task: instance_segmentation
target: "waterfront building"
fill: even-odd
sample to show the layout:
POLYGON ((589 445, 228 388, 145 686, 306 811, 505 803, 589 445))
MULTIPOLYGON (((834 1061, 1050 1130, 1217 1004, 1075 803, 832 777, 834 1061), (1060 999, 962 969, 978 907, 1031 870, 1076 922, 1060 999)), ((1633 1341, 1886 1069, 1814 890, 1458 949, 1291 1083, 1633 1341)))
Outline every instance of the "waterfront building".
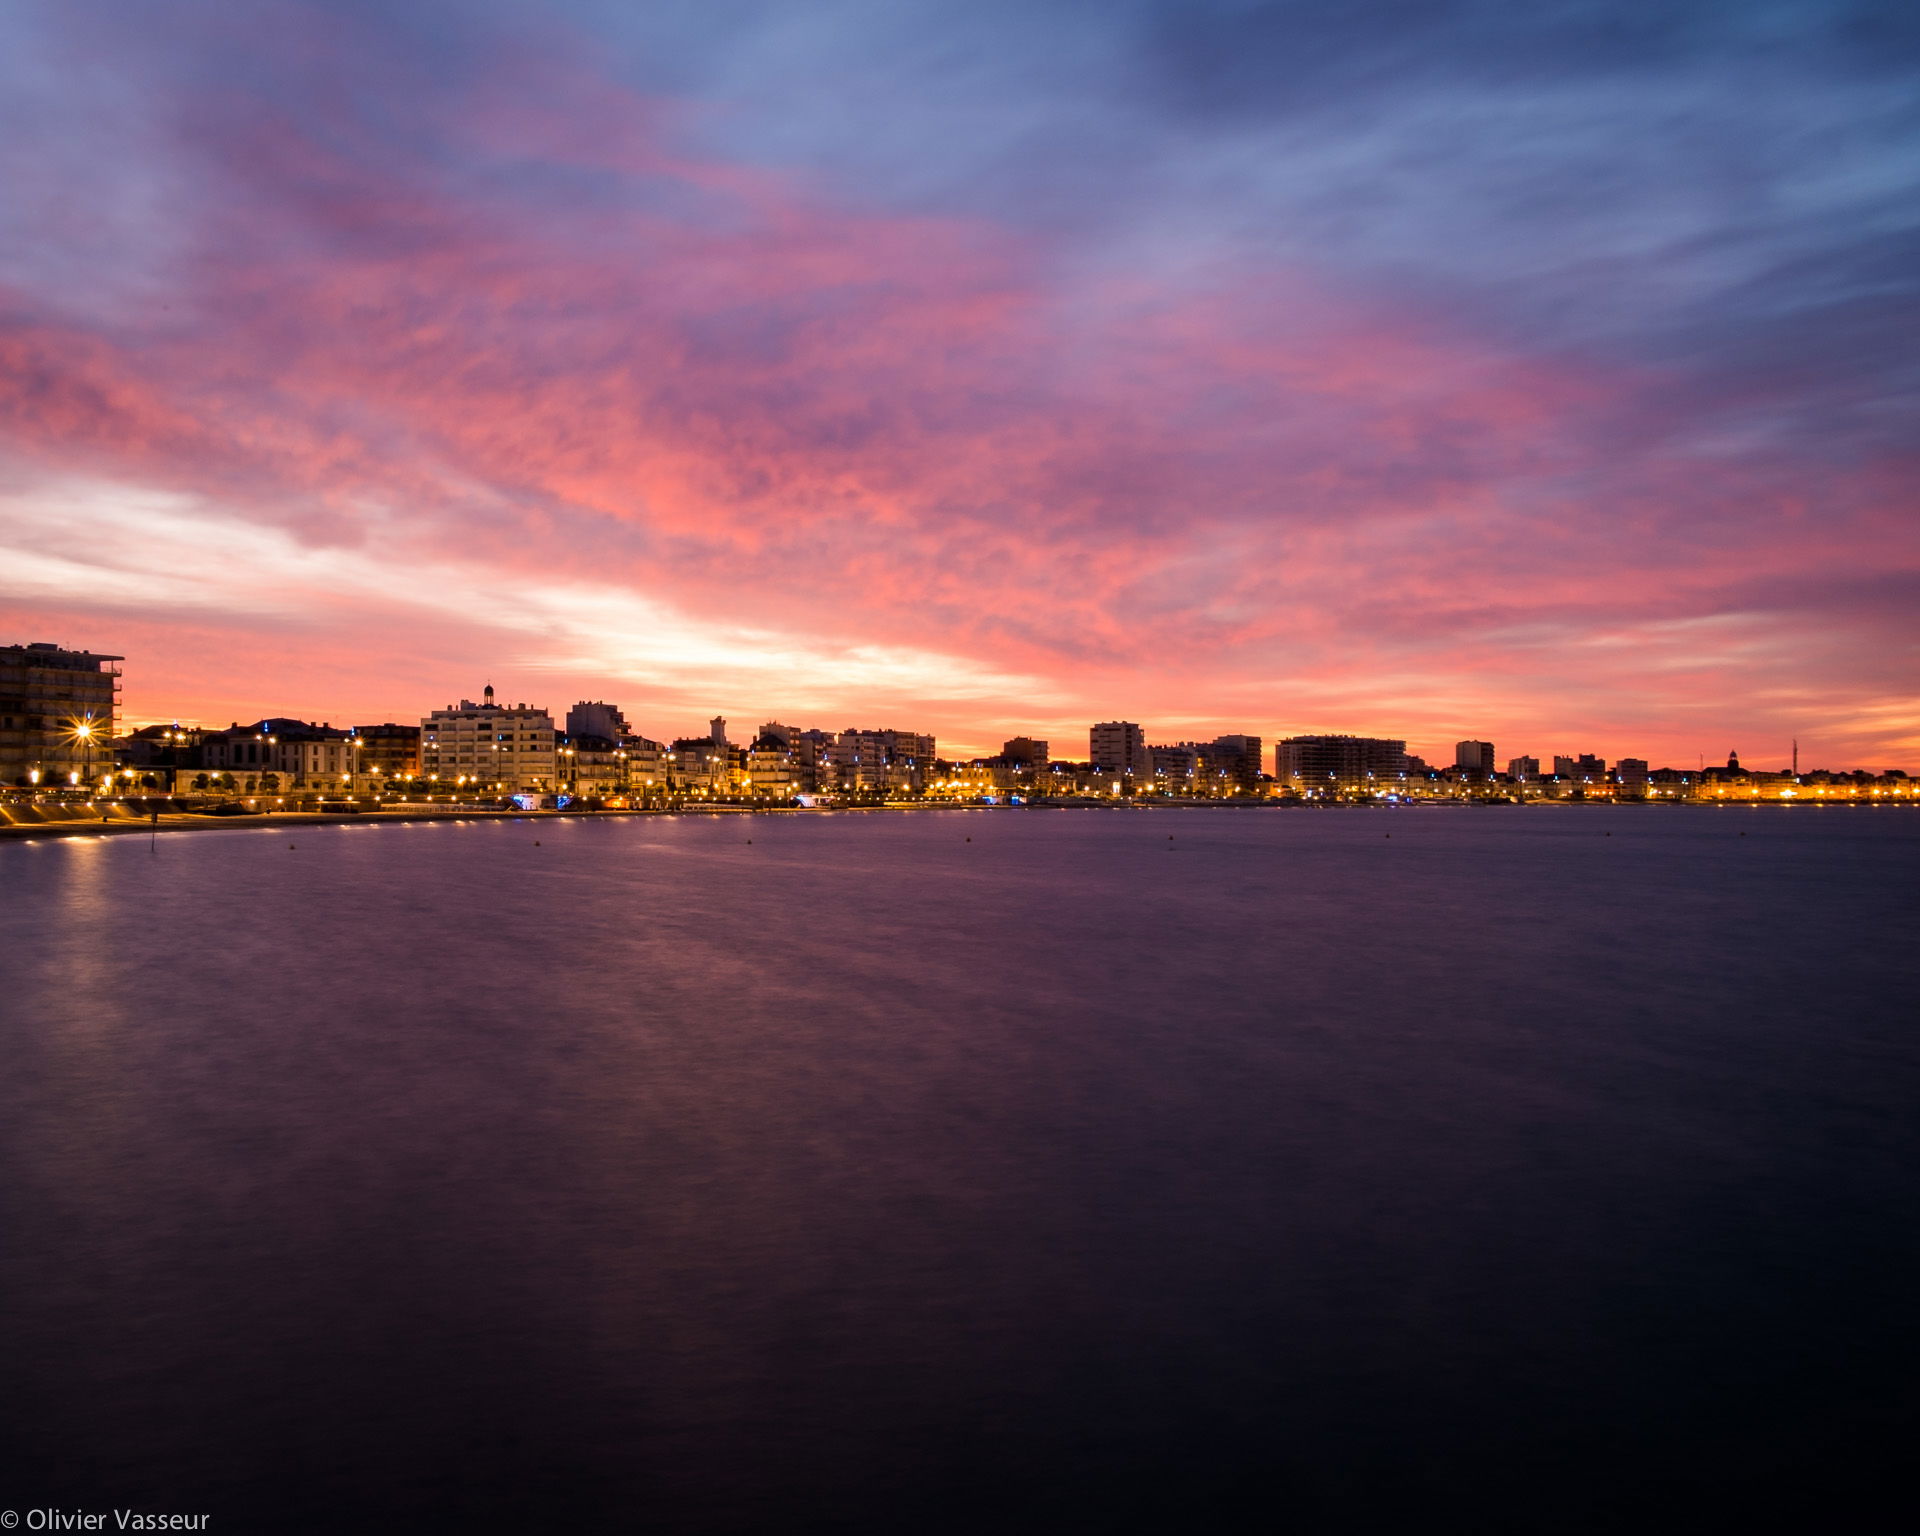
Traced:
POLYGON ((729 754, 722 738, 719 742, 710 734, 704 737, 676 738, 666 752, 666 778, 669 789, 680 794, 712 798, 724 796, 729 788, 729 754))
POLYGON ((183 726, 177 723, 157 724, 139 728, 114 742, 116 760, 125 768, 155 779, 156 785, 164 779, 166 772, 196 765, 199 761, 199 749, 206 732, 196 726, 183 726))
POLYGON ((1252 793, 1259 787, 1263 746, 1262 737, 1242 734, 1230 734, 1218 737, 1202 748, 1202 754, 1212 774, 1221 779, 1235 792, 1252 793))
POLYGON ((1456 743, 1455 754, 1455 767, 1461 770, 1471 779, 1484 779, 1492 777, 1495 772, 1495 748, 1492 742, 1473 740, 1464 740, 1456 743))
POLYGON ((819 729, 803 729, 771 721, 761 726, 760 737, 778 740, 786 745, 792 766, 796 791, 809 793, 832 789, 834 776, 832 762, 833 734, 819 729))
POLYGON ((1109 775, 1109 779, 1131 777, 1144 784, 1153 778, 1154 763, 1141 726, 1134 722, 1111 721, 1094 724, 1090 729, 1090 764, 1096 773, 1109 775))
POLYGON ((511 706, 497 704, 490 684, 479 703, 464 699, 422 719, 421 768, 424 775, 456 788, 466 786, 509 793, 551 791, 556 784, 556 730, 550 712, 521 703, 511 706))
POLYGON ((91 783, 98 773, 114 767, 112 751, 123 657, 80 651, 42 642, 0 647, 0 785, 27 787, 91 783))
POLYGON ((390 723, 353 727, 351 734, 358 744, 360 771, 384 781, 412 779, 420 774, 421 727, 390 723))
POLYGON ((1520 756, 1509 760, 1506 769, 1508 776, 1518 782, 1525 783, 1537 780, 1541 777, 1541 762, 1536 756, 1520 756))
POLYGON ((628 793, 644 795, 663 791, 668 787, 667 750, 664 744, 638 734, 628 734, 618 738, 618 750, 624 766, 624 785, 628 793))
POLYGON ((1282 786, 1307 794, 1387 792, 1402 787, 1406 774, 1405 740, 1370 738, 1340 734, 1292 737, 1276 745, 1275 776, 1282 786))
POLYGON ((603 798, 619 794, 626 786, 625 757, 617 741, 607 737, 567 732, 557 737, 555 761, 556 788, 574 796, 603 798))
POLYGON ((791 746, 785 738, 763 730, 748 747, 748 775, 755 798, 787 799, 799 791, 797 767, 791 746))
POLYGON ((1703 769, 1701 773, 1702 780, 1709 783, 1718 782, 1743 781, 1751 777, 1750 771, 1741 766, 1737 751, 1730 751, 1728 759, 1724 767, 1718 765, 1703 769))
POLYGON ((256 775, 255 791, 266 792, 311 789, 334 793, 351 792, 356 776, 362 771, 358 741, 349 731, 286 717, 270 717, 248 725, 235 724, 223 731, 204 733, 199 743, 196 766, 216 776, 256 775))
POLYGON ((1617 781, 1621 787, 1636 791, 1645 791, 1649 780, 1649 766, 1647 760, 1623 758, 1617 761, 1615 772, 1617 781))
POLYGON ((1049 762, 1050 753, 1048 741, 1021 736, 1017 736, 1004 742, 999 757, 1008 764, 1033 769, 1043 767, 1049 762))
POLYGON ((634 731, 621 708, 604 701, 578 701, 567 713, 564 732, 556 747, 556 780, 573 794, 601 796, 662 791, 668 786, 667 747, 634 731))
POLYGON ((836 787, 847 793, 907 794, 921 792, 932 777, 937 745, 932 735, 892 730, 865 730, 850 728, 841 731, 832 744, 831 757, 836 787))
POLYGON ((1150 746, 1156 790, 1180 796, 1191 795, 1198 791, 1202 774, 1202 760, 1197 745, 1190 743, 1150 746))
POLYGON ((1034 772, 1001 756, 967 762, 935 762, 927 789, 928 797, 959 800, 988 798, 1030 787, 1034 772))
POLYGON ((1689 799, 1695 796, 1698 785, 1697 774, 1688 771, 1666 767, 1650 771, 1648 776, 1649 794, 1656 798, 1670 800, 1689 799))
POLYGON ((633 733, 622 711, 611 704, 599 701, 580 701, 569 710, 565 719, 565 733, 569 736, 591 736, 617 742, 633 733))
POLYGON ((1230 734, 1208 742, 1189 741, 1148 748, 1153 762, 1156 788, 1164 793, 1205 797, 1219 797, 1252 792, 1259 786, 1261 740, 1257 737, 1230 734))

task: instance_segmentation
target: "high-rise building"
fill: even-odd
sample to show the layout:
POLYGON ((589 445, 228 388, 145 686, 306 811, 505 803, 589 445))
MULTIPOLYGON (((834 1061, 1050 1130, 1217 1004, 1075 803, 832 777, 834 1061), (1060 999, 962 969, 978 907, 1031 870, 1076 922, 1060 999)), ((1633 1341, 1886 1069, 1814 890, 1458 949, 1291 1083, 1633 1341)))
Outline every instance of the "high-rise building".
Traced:
POLYGON ((25 786, 81 784, 112 768, 120 670, 116 664, 125 658, 84 651, 71 651, 47 642, 0 647, 0 784, 25 786))
POLYGON ((617 741, 633 733, 622 711, 614 705, 600 701, 580 701, 569 710, 564 724, 568 736, 583 735, 617 741))
POLYGON ((1528 782, 1539 779, 1541 769, 1540 760, 1533 756, 1520 756, 1509 760, 1506 770, 1509 776, 1518 781, 1528 782))
POLYGON ((1583 753, 1576 756, 1556 754, 1554 758, 1554 773, 1556 777, 1567 779, 1597 781, 1604 777, 1607 767, 1605 760, 1592 754, 1583 753))
POLYGON ((1197 746, 1191 742, 1171 745, 1156 745, 1149 748, 1153 762, 1157 789, 1179 795, 1193 794, 1201 787, 1203 770, 1201 754, 1197 746))
POLYGON ((1226 778, 1237 792, 1252 792, 1258 785, 1263 747, 1262 737, 1240 734, 1218 736, 1210 745, 1205 754, 1211 767, 1226 778))
POLYGON ((1465 740, 1456 743, 1455 766, 1472 776, 1489 777, 1495 772, 1495 747, 1490 741, 1465 740))
POLYGON ((1337 734, 1293 737, 1276 745, 1275 776, 1283 784, 1307 794, 1385 791, 1398 787, 1404 781, 1406 756, 1404 740, 1380 739, 1337 734))
POLYGON ((1649 780, 1649 765, 1647 760, 1623 758, 1616 762, 1616 777, 1621 785, 1644 788, 1649 780))
POLYGON ((1050 759, 1050 750, 1048 741, 1019 736, 1008 740, 1004 743, 1000 755, 1007 764, 1032 768, 1045 767, 1050 759))
POLYGON ((485 790, 496 788, 505 793, 552 790, 556 783, 555 726, 549 712, 520 703, 510 707, 496 703, 492 686, 487 686, 480 704, 466 699, 422 719, 421 773, 444 784, 469 785, 485 790))
POLYGON ((1151 779, 1154 771, 1153 759, 1145 742, 1143 729, 1134 722, 1115 721, 1095 724, 1090 729, 1090 762, 1095 772, 1121 776, 1132 775, 1143 781, 1151 779))
POLYGON ((1158 788, 1174 793, 1217 797, 1251 792, 1257 787, 1261 766, 1262 741, 1258 736, 1225 735, 1208 742, 1184 742, 1150 747, 1158 788))

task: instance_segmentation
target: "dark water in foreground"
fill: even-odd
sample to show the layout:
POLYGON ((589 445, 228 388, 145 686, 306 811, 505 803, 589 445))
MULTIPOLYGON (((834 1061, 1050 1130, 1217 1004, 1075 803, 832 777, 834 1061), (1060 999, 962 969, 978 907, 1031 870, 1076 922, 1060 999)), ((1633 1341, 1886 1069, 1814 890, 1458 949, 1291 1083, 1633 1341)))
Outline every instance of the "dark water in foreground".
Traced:
POLYGON ((0 846, 0 1507, 212 1513, 211 1530, 1539 1530, 1895 1529, 1855 1513, 1891 1490, 1913 1414, 1920 1202, 1919 815, 1886 810, 1430 809, 1386 812, 1001 813, 351 827, 0 846))

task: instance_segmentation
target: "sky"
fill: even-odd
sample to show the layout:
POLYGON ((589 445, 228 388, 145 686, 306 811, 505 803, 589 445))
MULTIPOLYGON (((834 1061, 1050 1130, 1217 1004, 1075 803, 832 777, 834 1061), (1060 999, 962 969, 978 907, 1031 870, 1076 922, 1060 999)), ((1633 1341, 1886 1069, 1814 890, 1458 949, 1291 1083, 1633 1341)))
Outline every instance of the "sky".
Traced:
POLYGON ((1020 733, 1083 756, 1090 721, 1135 719, 1154 741, 1336 730, 1397 737, 1443 762, 1461 737, 1520 753, 1786 764, 1920 768, 1920 8, 1897 4, 1178 0, 666 0, 0 3, 0 642, 48 641, 124 655, 127 719, 405 721, 484 688, 553 708, 607 698, 658 739, 734 722, 931 730, 947 753, 987 752, 1020 733))

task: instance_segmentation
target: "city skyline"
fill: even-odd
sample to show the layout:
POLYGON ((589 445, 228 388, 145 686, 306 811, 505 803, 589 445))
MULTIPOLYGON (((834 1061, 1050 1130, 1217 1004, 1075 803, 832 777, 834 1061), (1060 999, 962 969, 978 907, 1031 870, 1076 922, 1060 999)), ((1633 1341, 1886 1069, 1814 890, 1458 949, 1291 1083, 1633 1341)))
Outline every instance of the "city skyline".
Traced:
POLYGON ((1119 714, 1177 738, 1249 729, 1399 735, 1432 753, 1465 734, 1530 751, 1765 761, 1920 763, 1913 384, 1906 322, 1917 293, 1908 35, 1874 7, 1686 5, 1647 15, 1552 4, 1498 19, 1473 6, 823 6, 804 18, 746 2, 682 11, 288 3, 265 9, 14 7, 0 29, 0 205, 0 625, 10 635, 140 655, 131 718, 390 717, 491 681, 516 697, 609 696, 650 722, 781 709, 820 719, 896 719, 973 751, 1119 714))
MULTIPOLYGON (((1271 745, 1290 737, 1337 735, 1404 739, 1408 753, 1438 768, 1454 763, 1456 747, 1466 744, 1465 725, 1444 738, 1422 739, 1407 731, 1373 730, 1309 723, 1278 725, 1265 718, 1195 716, 1165 721, 1138 721, 1110 709, 1104 718, 1139 726, 1148 745, 1164 745, 1193 738, 1230 735, 1257 725, 1250 733, 1271 745)), ((153 714, 121 706, 116 723, 120 735, 152 725, 173 724, 217 731, 248 726, 271 715, 355 728, 378 723, 419 724, 432 705, 386 712, 346 707, 330 710, 244 708, 215 715, 153 714)), ((1028 729, 986 722, 987 736, 976 742, 929 731, 943 744, 941 756, 964 761, 996 755, 1007 738, 1030 736, 1055 743, 1055 758, 1084 758, 1084 753, 1062 749, 1065 742, 1082 741, 1092 727, 1089 718, 1052 722, 1052 728, 1028 729)), ((1692 753, 1673 757, 1666 766, 1715 765, 1735 754, 1753 768, 1786 768, 1799 759, 1802 767, 1842 767, 1841 758, 1815 763, 1820 743, 1791 738, 1776 753, 1764 742, 1756 749, 1736 743, 1724 748, 1696 747, 1692 753)), ((1550 761, 1558 753, 1589 752, 1610 762, 1653 754, 1635 751, 1636 742, 1602 743, 1548 731, 1511 747, 1503 737, 1488 743, 1502 772, 1510 758, 1530 755, 1550 761)), ((751 708, 692 708, 689 715, 639 723, 637 710, 617 699, 610 702, 635 719, 635 732, 665 740, 699 732, 704 721, 717 717, 744 722, 805 713, 790 702, 751 708)), ((576 694, 575 704, 588 698, 588 693, 559 687, 548 701, 489 684, 454 692, 457 698, 489 691, 562 719, 569 712, 565 697, 576 694)), ((861 729, 854 721, 879 721, 881 713, 855 702, 848 704, 849 720, 831 717, 831 729, 861 729)), ((1912 770, 1906 760, 1872 760, 1876 769, 1912 770)), ((903 718, 897 725, 918 729, 921 722, 903 718)), ((1861 764, 1845 763, 1849 771, 1861 764)))

